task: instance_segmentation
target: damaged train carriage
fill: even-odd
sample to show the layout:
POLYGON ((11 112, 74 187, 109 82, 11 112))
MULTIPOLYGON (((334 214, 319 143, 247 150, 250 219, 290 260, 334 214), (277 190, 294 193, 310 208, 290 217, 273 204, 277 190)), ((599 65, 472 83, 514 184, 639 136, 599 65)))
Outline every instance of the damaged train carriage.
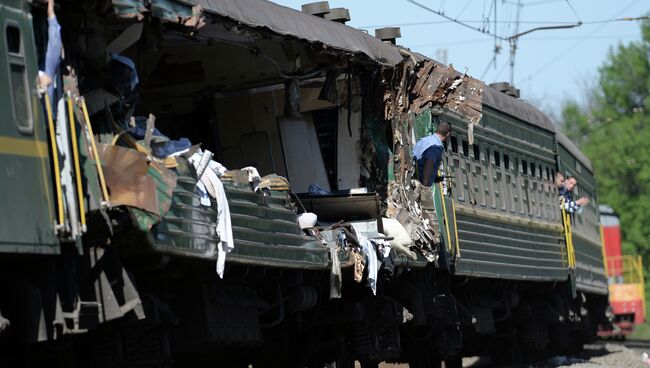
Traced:
MULTIPOLYGON (((415 214, 426 214, 435 209, 428 223, 438 223, 452 273, 451 286, 463 337, 462 355, 492 354, 499 361, 517 361, 550 353, 561 353, 581 347, 583 343, 594 339, 597 325, 606 325, 605 314, 607 290, 598 232, 598 221, 591 205, 580 215, 565 214, 558 209, 557 190, 554 181, 556 171, 579 176, 582 193, 595 202, 595 184, 589 161, 560 133, 542 112, 515 97, 512 89, 505 88, 501 91, 437 63, 426 60, 416 63, 407 59, 395 72, 385 98, 387 119, 393 119, 393 181, 389 187, 387 215, 396 217, 406 224, 405 209, 416 207, 415 214), (433 187, 433 191, 423 190, 414 176, 411 150, 418 137, 434 133, 436 123, 441 120, 449 121, 454 130, 446 145, 445 181, 433 187), (402 203, 396 210, 390 209, 394 203, 402 203)), ((407 297, 398 298, 408 309, 411 305, 407 297)), ((432 345, 422 344, 419 351, 432 349, 432 345)), ((448 353, 450 345, 447 339, 442 345, 448 353)), ((405 351, 418 344, 403 344, 405 351)), ((399 285, 405 281, 401 279, 394 282, 399 285)))
MULTIPOLYGON (((385 140, 380 69, 403 60, 399 49, 352 28, 262 1, 203 1, 198 4, 162 0, 128 1, 55 2, 65 51, 52 95, 35 93, 36 60, 44 57, 47 42, 43 2, 12 2, 1 9, 22 21, 5 33, 16 74, 9 94, 26 99, 32 125, 29 139, 20 135, 8 163, 36 170, 8 174, 2 184, 22 189, 19 196, 3 195, 17 209, 22 198, 43 198, 37 217, 22 212, 3 222, 3 296, 0 306, 3 315, 2 360, 24 359, 24 350, 12 350, 12 344, 76 337, 74 345, 60 346, 84 365, 91 363, 139 364, 204 363, 296 365, 342 359, 375 362, 400 357, 399 326, 409 313, 382 290, 380 260, 390 263, 389 276, 397 273, 401 266, 426 267, 425 257, 406 248, 400 253, 390 252, 390 237, 384 235, 381 200, 374 190, 385 188, 386 180, 377 181, 373 174, 387 175, 388 151, 373 143, 385 140), (315 212, 320 227, 303 232, 296 212, 315 212), (40 153, 23 158, 28 139, 40 153), (13 232, 17 225, 37 229, 13 232), (15 238, 33 233, 34 239, 15 238)), ((40 345, 32 345, 34 364, 63 357, 40 345)), ((3 129, 21 128, 22 121, 3 122, 3 129)))
MULTIPOLYGON (((19 285, 29 285, 33 296, 0 303, 0 311, 16 326, 30 325, 22 341, 45 340, 92 330, 74 344, 83 362, 113 361, 117 364, 213 363, 296 366, 358 360, 369 366, 383 360, 407 361, 416 366, 431 366, 443 358, 456 365, 461 354, 495 352, 521 337, 524 350, 539 351, 568 329, 578 330, 585 319, 579 308, 601 289, 581 290, 581 299, 567 297, 573 281, 549 172, 556 170, 554 130, 541 112, 453 70, 341 24, 262 1, 170 1, 107 0, 89 2, 57 1, 65 50, 62 90, 53 122, 60 159, 61 183, 43 174, 44 187, 23 188, 29 196, 49 194, 50 209, 39 206, 47 220, 37 218, 22 222, 43 229, 57 222, 60 240, 35 242, 62 255, 39 260, 51 266, 39 269, 41 277, 21 266, 34 263, 33 256, 3 269, 14 296, 19 285), (411 146, 417 138, 433 131, 439 118, 453 121, 455 132, 447 147, 449 179, 430 191, 412 180, 411 146), (57 283, 42 281, 49 271, 57 276, 57 283), (33 323, 40 310, 45 311, 39 323, 33 323)), ((45 122, 37 100, 32 102, 37 147, 46 147, 45 122)), ((29 26, 23 25, 25 51, 30 52, 29 26)), ((582 276, 598 278, 597 262, 592 262, 591 272, 582 276)), ((20 9, 31 9, 38 23, 39 3, 20 9)), ((18 333, 10 327, 1 337, 14 339, 18 333)))

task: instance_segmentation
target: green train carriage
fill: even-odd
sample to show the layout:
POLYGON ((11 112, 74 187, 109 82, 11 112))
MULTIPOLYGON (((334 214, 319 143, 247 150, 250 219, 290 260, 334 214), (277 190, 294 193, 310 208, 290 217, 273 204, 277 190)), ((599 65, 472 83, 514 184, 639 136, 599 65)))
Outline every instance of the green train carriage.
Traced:
POLYGON ((558 132, 548 117, 532 106, 492 87, 483 85, 481 99, 481 118, 478 123, 452 109, 443 107, 425 111, 414 118, 415 141, 419 136, 434 133, 437 120, 446 120, 452 124, 453 133, 445 143, 446 148, 444 173, 448 178, 445 183, 434 187, 441 234, 453 260, 453 278, 457 285, 451 289, 469 320, 463 328, 463 354, 480 354, 490 345, 500 359, 515 359, 547 349, 560 353, 574 345, 576 341, 588 341, 594 338, 597 325, 607 322, 603 319, 607 293, 597 222, 592 205, 596 200, 593 176, 588 161, 572 143, 558 132), (577 164, 582 169, 577 181, 585 186, 573 196, 589 195, 591 203, 582 214, 571 216, 572 223, 570 236, 565 231, 554 179, 556 171, 573 174, 577 164), (494 334, 518 337, 493 339, 494 334), (575 251, 576 266, 571 264, 570 255, 575 251))
MULTIPOLYGON (((104 361, 110 356, 116 364, 138 364, 141 358, 155 365, 184 364, 232 364, 282 362, 285 366, 360 359, 366 367, 388 359, 431 365, 442 359, 456 365, 461 354, 501 350, 505 341, 493 338, 517 325, 524 348, 537 353, 547 347, 547 337, 560 342, 562 333, 584 327, 580 317, 560 325, 546 319, 578 311, 582 301, 571 298, 569 265, 552 178, 557 170, 555 129, 541 112, 482 84, 481 121, 472 122, 461 109, 435 108, 419 115, 385 121, 382 93, 398 90, 397 85, 381 85, 395 75, 403 59, 426 61, 423 57, 350 28, 266 2, 247 1, 246 11, 227 1, 200 1, 208 25, 197 30, 192 22, 198 8, 172 1, 152 1, 150 11, 139 1, 113 1, 109 17, 96 17, 95 8, 60 2, 69 14, 86 15, 96 23, 85 26, 102 30, 69 51, 84 72, 77 97, 86 97, 97 142, 110 145, 116 134, 99 123, 102 112, 84 81, 100 82, 107 71, 102 55, 110 41, 145 17, 143 40, 127 45, 125 54, 142 63, 141 113, 155 112, 159 128, 174 137, 187 135, 201 141, 234 168, 255 160, 265 173, 276 171, 301 188, 304 174, 287 169, 288 152, 280 123, 290 79, 298 79, 302 114, 313 120, 317 140, 312 142, 322 157, 325 175, 332 188, 347 189, 365 185, 378 193, 305 199, 303 204, 317 212, 326 208, 340 219, 369 222, 381 230, 381 217, 389 214, 390 189, 403 184, 389 161, 410 153, 409 145, 389 147, 390 138, 414 137, 433 131, 438 118, 451 119, 456 133, 447 144, 448 187, 436 187, 425 207, 438 222, 432 234, 416 227, 415 231, 429 249, 413 259, 401 254, 394 258, 394 277, 379 281, 377 297, 365 286, 352 283, 352 256, 347 249, 332 253, 299 229, 296 219, 296 202, 284 191, 271 191, 267 197, 251 191, 247 182, 224 180, 234 228, 236 248, 228 256, 225 280, 217 280, 214 268, 218 239, 212 227, 219 204, 200 209, 194 172, 179 166, 172 182, 156 164, 146 168, 157 202, 169 204, 168 211, 144 211, 132 206, 102 205, 101 182, 78 98, 72 107, 79 146, 81 195, 65 208, 68 219, 87 210, 89 230, 81 237, 56 233, 56 182, 50 179, 47 135, 40 129, 34 137, 19 135, 17 122, 2 121, 8 135, 40 149, 40 159, 21 164, 22 178, 13 176, 22 156, 10 154, 2 184, 13 183, 3 195, 19 209, 24 198, 51 198, 34 204, 40 218, 22 211, 3 224, 25 225, 26 234, 12 234, 8 225, 0 238, 16 254, 19 237, 41 233, 35 246, 43 246, 62 256, 19 258, 2 255, 4 285, 30 285, 32 300, 43 298, 40 304, 17 298, 15 305, 27 306, 35 312, 22 318, 30 324, 29 335, 19 341, 47 340, 80 334, 66 351, 84 362, 104 361), (328 301, 333 256, 339 258, 344 276, 343 299, 328 301), (345 102, 329 103, 318 96, 328 81, 331 69, 345 102), (65 275, 63 284, 40 281, 59 273, 65 275), (319 349, 308 355, 306 344, 319 349), (143 344, 129 340, 135 333, 143 344)), ((581 246, 577 240, 577 290, 588 298, 599 293, 597 260, 583 261, 581 246)), ((30 3, 4 3, 24 20, 25 41, 30 38, 30 3)), ((33 116, 41 120, 37 128, 47 126, 34 86, 30 86, 33 116)), ((61 22, 76 38, 86 34, 87 29, 70 19, 61 22)), ((26 76, 25 83, 35 80, 35 63, 28 63, 26 76)), ((12 312, 5 298, 0 300, 0 311, 12 312)), ((42 248, 21 248, 31 255, 42 248)), ((10 329, 3 337, 17 338, 10 329)), ((18 53, 8 60, 20 61, 18 53)), ((444 71, 457 78, 450 67, 444 71)))
POLYGON ((607 281, 605 273, 603 257, 603 245, 600 232, 600 223, 597 202, 596 182, 590 160, 563 134, 557 131, 556 150, 558 165, 558 171, 564 174, 566 178, 573 176, 577 179, 577 184, 572 197, 576 199, 585 196, 591 201, 580 213, 570 216, 571 224, 572 241, 576 256, 576 282, 578 290, 599 295, 607 295, 607 281))

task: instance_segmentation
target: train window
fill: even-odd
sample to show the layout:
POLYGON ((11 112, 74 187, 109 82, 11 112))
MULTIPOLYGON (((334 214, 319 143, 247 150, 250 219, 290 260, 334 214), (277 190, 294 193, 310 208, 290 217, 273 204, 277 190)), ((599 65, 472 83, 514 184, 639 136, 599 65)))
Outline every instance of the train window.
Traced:
POLYGON ((480 161, 480 148, 477 143, 472 145, 473 149, 474 159, 478 161, 480 161))
POLYGON ((510 170, 509 156, 506 154, 504 154, 503 157, 504 163, 504 167, 506 170, 510 170))
POLYGON ((533 177, 537 176, 536 175, 536 166, 532 161, 530 164, 530 175, 533 177))
POLYGON ((455 136, 451 136, 451 148, 453 153, 458 153, 458 144, 457 139, 455 136))
POLYGON ((463 140, 462 143, 463 154, 465 157, 469 157, 469 149, 468 142, 465 140, 463 140))
POLYGON ((576 171, 577 173, 581 173, 582 171, 582 165, 578 162, 576 160, 576 171))
POLYGON ((526 175, 528 174, 528 168, 527 161, 523 160, 522 159, 522 164, 521 169, 523 174, 526 175))
POLYGON ((19 29, 14 26, 10 25, 6 27, 6 34, 7 48, 9 53, 17 54, 21 54, 21 50, 20 33, 19 29))
MULTIPOLYGON (((494 162, 495 166, 500 167, 500 156, 498 152, 496 151, 494 151, 494 162)), ((505 159, 505 156, 504 157, 505 159)))
POLYGON ((33 131, 33 123, 31 115, 30 98, 30 90, 28 82, 25 58, 23 54, 23 49, 20 30, 17 26, 9 24, 5 28, 5 37, 7 45, 9 70, 9 79, 11 87, 13 114, 14 119, 20 132, 26 134, 31 134, 33 131))

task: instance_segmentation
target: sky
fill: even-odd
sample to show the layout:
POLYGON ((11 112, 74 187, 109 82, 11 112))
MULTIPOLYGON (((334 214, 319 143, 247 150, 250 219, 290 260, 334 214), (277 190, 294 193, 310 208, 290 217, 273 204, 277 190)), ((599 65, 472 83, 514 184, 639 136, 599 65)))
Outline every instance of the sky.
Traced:
MULTIPOLYGON (((564 100, 573 99, 583 103, 586 89, 597 84, 598 68, 605 62, 608 52, 617 45, 641 40, 640 21, 610 21, 618 18, 643 16, 650 13, 650 1, 646 0, 401 0, 329 0, 330 8, 343 7, 350 9, 351 22, 346 23, 352 27, 366 29, 373 35, 375 27, 400 26, 402 36, 397 43, 441 62, 453 65, 458 70, 488 83, 510 81, 510 46, 507 37, 538 27, 583 24, 574 28, 535 31, 517 38, 514 68, 514 85, 521 90, 521 98, 529 101, 556 118, 564 100), (434 12, 442 13, 464 24, 453 22, 434 12), (519 21, 518 30, 516 23, 518 15, 519 21), (500 50, 495 56, 495 48, 500 50)), ((301 5, 311 0, 271 0, 276 3, 300 10, 301 5)))

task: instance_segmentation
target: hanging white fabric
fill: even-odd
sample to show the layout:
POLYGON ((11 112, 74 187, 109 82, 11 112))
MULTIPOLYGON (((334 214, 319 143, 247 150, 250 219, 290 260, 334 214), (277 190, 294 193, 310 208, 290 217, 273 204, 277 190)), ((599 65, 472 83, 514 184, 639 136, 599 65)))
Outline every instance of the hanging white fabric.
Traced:
POLYGON ((201 170, 202 174, 199 178, 200 183, 204 186, 208 193, 216 200, 218 208, 218 219, 216 229, 219 236, 220 240, 217 246, 217 258, 216 271, 220 278, 223 278, 225 267, 226 254, 234 249, 234 239, 232 231, 232 225, 229 207, 225 190, 219 176, 225 172, 225 168, 220 164, 211 160, 207 163, 205 159, 207 152, 211 158, 211 154, 208 150, 206 153, 195 153, 189 160, 194 166, 197 171, 201 170))

